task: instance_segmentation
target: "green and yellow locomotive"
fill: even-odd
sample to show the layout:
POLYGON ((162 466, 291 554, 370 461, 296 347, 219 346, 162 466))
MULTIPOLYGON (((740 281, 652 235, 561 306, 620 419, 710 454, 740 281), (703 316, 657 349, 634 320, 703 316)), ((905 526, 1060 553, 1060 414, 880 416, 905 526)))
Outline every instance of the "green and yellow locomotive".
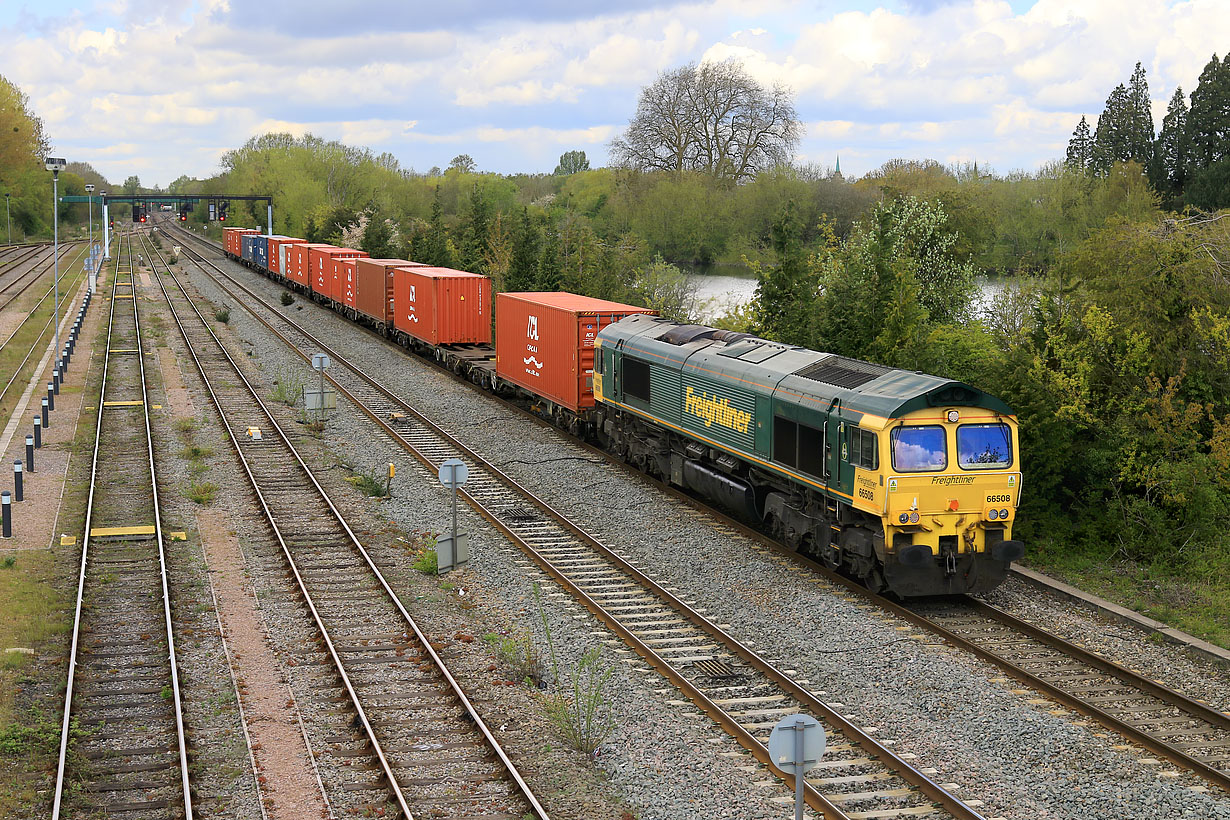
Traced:
POLYGON ((597 404, 592 417, 600 442, 643 470, 704 496, 748 520, 765 524, 783 542, 863 580, 869 587, 908 596, 980 592, 996 587, 1024 546, 1011 538, 1021 483, 1016 418, 1003 402, 963 383, 771 342, 745 334, 636 314, 609 325, 597 335, 593 385, 597 404))

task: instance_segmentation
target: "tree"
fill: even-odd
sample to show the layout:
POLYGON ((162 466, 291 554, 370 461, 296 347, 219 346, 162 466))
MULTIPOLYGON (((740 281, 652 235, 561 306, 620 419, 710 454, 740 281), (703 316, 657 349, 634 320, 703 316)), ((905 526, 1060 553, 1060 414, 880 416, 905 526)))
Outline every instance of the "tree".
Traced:
POLYGON ((1105 176, 1115 162, 1134 161, 1147 168, 1151 164, 1154 136, 1148 89, 1143 68, 1138 62, 1127 88, 1121 83, 1111 93, 1096 127, 1092 152, 1092 167, 1096 175, 1105 176))
POLYGON ((488 249, 488 242, 493 211, 492 205, 479 185, 475 184, 472 188, 469 203, 469 210, 461 227, 460 264, 464 270, 477 273, 485 273, 485 256, 488 249))
POLYGON ((523 207, 516 228, 512 256, 505 282, 505 290, 516 292, 532 290, 536 285, 539 261, 541 237, 540 231, 531 219, 527 209, 523 207))
POLYGON ((1214 211, 1230 207, 1230 156, 1197 171, 1192 177, 1183 196, 1184 203, 1208 211, 1214 211))
POLYGON ((590 164, 584 151, 577 151, 576 150, 566 152, 560 156, 559 162, 553 173, 558 176, 565 176, 590 169, 590 164))
POLYGON ((1151 178, 1155 190, 1168 200, 1181 194, 1186 186, 1189 173, 1191 146, 1188 130, 1188 110, 1181 86, 1175 92, 1169 104, 1157 142, 1151 178))
POLYGON ((771 227, 772 245, 777 257, 775 264, 759 271, 755 300, 757 307, 757 325, 760 333, 768 338, 794 345, 807 346, 811 343, 810 317, 814 307, 816 291, 815 278, 809 274, 806 256, 802 246, 802 227, 795 202, 791 199, 781 211, 771 227))
POLYGON ((141 184, 138 176, 132 175, 127 178, 123 185, 123 191, 125 195, 134 196, 141 192, 141 184))
POLYGON ((789 161, 803 131, 789 90, 779 84, 768 90, 752 79, 738 61, 693 63, 662 73, 655 82, 641 90, 636 113, 623 135, 611 142, 611 155, 616 164, 641 170, 700 171, 725 179, 742 180, 789 161))
POLYGON ((560 258, 560 244, 558 232, 551 226, 547 226, 546 235, 538 265, 535 286, 539 291, 557 291, 561 289, 563 282, 563 271, 560 258))
POLYGON ((451 245, 446 228, 443 223, 443 212, 440 200, 440 186, 436 184, 427 230, 416 236, 413 246, 414 260, 439 267, 453 267, 454 263, 451 245))
POLYGON ((448 170, 455 170, 465 173, 474 173, 476 170, 476 164, 473 158, 468 154, 461 154, 454 157, 449 164, 448 170))
POLYGON ((1066 163, 1071 169, 1082 172, 1089 172, 1092 161, 1093 141, 1086 117, 1082 115, 1081 119, 1068 144, 1066 159, 1066 163))
POLYGON ((391 221, 379 212, 375 211, 368 214, 368 219, 365 227, 359 249, 366 252, 373 258, 396 258, 398 242, 391 221))
POLYGON ((1206 168, 1230 155, 1230 54, 1221 62, 1215 53, 1200 75, 1197 86, 1191 96, 1191 105, 1188 115, 1188 128, 1192 154, 1193 167, 1188 170, 1193 174, 1199 169, 1206 168))

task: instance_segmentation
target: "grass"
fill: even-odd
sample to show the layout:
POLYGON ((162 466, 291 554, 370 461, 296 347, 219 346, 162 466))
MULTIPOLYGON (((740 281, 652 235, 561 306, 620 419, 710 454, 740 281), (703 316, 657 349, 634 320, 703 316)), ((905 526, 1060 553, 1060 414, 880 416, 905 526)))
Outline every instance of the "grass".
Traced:
POLYGON ((1058 578, 1079 588, 1223 647, 1230 648, 1230 581, 1226 573, 1210 574, 1219 580, 1200 581, 1159 568, 1133 562, 1108 560, 1103 557, 1080 553, 1050 551, 1030 557, 1029 566, 1058 578))
POLYGON ((225 307, 220 307, 215 312, 215 319, 219 322, 225 324, 229 323, 230 313, 229 308, 225 307))
POLYGON ((274 386, 271 396, 272 400, 294 407, 300 399, 305 382, 305 378, 293 369, 278 369, 274 375, 274 386))
MULTIPOLYGON (((53 765, 59 737, 59 720, 17 700, 27 681, 27 668, 33 658, 25 653, 0 653, 0 817, 19 816, 42 802, 35 789, 42 783, 42 775, 35 775, 53 765)), ((52 584, 55 568, 54 555, 49 551, 24 551, 0 570, 0 611, 0 648, 25 647, 38 651, 44 642, 67 631, 71 627, 67 603, 52 584)))
POLYGON ((367 496, 381 498, 385 496, 386 480, 375 472, 369 473, 356 471, 345 479, 367 496))
POLYGON ((218 486, 212 482, 206 481, 192 481, 182 492, 183 496, 196 503, 203 506, 212 504, 218 490, 218 486))
POLYGON ((206 459, 213 455, 214 450, 211 447, 198 445, 194 444, 187 444, 180 452, 180 457, 194 461, 206 459))

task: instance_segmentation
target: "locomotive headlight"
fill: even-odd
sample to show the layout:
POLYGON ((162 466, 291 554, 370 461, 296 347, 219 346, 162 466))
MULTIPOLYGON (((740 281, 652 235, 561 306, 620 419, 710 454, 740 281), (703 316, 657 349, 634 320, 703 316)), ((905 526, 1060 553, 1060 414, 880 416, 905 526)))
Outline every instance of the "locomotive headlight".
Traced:
POLYGON ((987 516, 990 520, 996 520, 999 518, 999 514, 997 510, 992 509, 988 511, 987 516))
POLYGON ((949 410, 946 415, 948 423, 956 423, 959 419, 959 411, 955 410, 949 410))
POLYGON ((999 515, 1001 519, 1006 520, 1009 516, 1009 512, 1007 508, 999 510, 999 515))
POLYGON ((899 524, 905 524, 909 523, 910 517, 911 516, 907 513, 904 512, 899 515, 899 524))
POLYGON ((911 513, 909 517, 911 523, 919 523, 919 513, 915 511, 911 513))

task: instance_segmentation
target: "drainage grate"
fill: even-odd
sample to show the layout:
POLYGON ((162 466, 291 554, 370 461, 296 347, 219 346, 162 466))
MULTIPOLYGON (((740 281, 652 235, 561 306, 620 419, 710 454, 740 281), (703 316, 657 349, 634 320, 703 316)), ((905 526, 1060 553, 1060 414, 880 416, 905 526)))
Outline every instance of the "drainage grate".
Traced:
POLYGON ((708 677, 720 679, 733 678, 740 676, 730 666, 721 660, 714 659, 694 660, 690 665, 702 674, 708 677))
POLYGON ((540 520, 540 516, 534 511, 523 507, 518 506, 507 508, 499 513, 499 516, 505 520, 512 523, 525 523, 540 520))

